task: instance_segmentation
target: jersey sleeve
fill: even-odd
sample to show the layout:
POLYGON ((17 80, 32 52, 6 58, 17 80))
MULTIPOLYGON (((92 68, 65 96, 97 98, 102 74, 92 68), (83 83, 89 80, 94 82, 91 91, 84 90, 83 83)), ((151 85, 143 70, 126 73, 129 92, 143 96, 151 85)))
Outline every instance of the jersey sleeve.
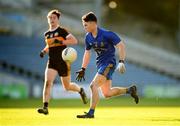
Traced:
POLYGON ((86 34, 85 41, 85 48, 86 50, 90 50, 91 48, 91 46, 88 40, 88 36, 86 34))
POLYGON ((43 36, 44 34, 44 37, 46 37, 49 31, 45 31, 47 32, 44 32, 43 36))
POLYGON ((62 32, 61 30, 63 36, 66 38, 69 34, 69 32, 64 28, 62 28, 62 32))
POLYGON ((114 45, 118 44, 121 40, 119 36, 115 33, 111 31, 110 30, 107 34, 107 36, 111 43, 112 41, 113 44, 114 45))
POLYGON ((46 47, 47 45, 46 41, 48 37, 48 32, 50 31, 46 31, 45 33, 44 31, 44 42, 46 43, 46 47))

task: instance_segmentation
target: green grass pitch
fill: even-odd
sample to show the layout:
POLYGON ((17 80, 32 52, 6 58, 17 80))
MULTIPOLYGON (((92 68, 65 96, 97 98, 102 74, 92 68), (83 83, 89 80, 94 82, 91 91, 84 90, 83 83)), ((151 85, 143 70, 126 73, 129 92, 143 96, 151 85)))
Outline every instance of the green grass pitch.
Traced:
POLYGON ((50 105, 49 112, 51 112, 47 116, 39 114, 36 111, 37 108, 42 105, 41 100, 39 99, 15 100, 0 99, 0 126, 180 126, 180 99, 141 99, 140 103, 137 105, 133 103, 132 99, 128 98, 120 98, 115 98, 107 100, 101 100, 96 110, 95 119, 77 119, 76 116, 78 114, 82 114, 83 112, 88 110, 88 105, 83 105, 79 99, 69 99, 55 100, 51 100, 50 105))

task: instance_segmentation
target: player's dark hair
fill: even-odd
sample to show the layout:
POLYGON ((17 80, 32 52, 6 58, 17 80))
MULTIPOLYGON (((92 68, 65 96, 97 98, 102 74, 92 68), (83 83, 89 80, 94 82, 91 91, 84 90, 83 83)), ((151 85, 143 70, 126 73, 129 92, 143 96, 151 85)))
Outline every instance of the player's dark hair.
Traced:
POLYGON ((90 12, 88 13, 83 16, 82 15, 82 20, 86 22, 93 21, 93 22, 97 22, 97 18, 93 12, 90 12))
POLYGON ((58 18, 59 19, 61 14, 62 13, 57 10, 52 10, 48 13, 47 17, 48 16, 51 14, 55 14, 58 18))

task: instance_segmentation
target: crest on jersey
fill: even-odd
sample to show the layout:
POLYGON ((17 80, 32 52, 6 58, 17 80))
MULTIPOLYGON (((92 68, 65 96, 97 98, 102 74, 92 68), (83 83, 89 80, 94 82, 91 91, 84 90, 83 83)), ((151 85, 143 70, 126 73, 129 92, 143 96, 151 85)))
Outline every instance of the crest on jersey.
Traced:
POLYGON ((57 32, 53 35, 56 37, 60 34, 57 32))
POLYGON ((50 34, 50 38, 53 38, 53 34, 50 34))
POLYGON ((95 47, 97 48, 98 47, 98 43, 96 41, 95 43, 95 47))
POLYGON ((102 41, 101 43, 101 47, 104 47, 104 43, 102 41))

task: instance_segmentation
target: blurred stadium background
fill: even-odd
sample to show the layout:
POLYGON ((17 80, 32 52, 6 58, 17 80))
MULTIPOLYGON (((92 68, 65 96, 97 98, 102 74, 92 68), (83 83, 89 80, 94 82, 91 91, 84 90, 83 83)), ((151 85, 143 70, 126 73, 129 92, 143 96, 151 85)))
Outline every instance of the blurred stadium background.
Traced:
MULTIPOLYGON (((81 67, 82 56, 84 51, 84 43, 83 38, 85 34, 81 22, 81 16, 89 11, 93 11, 98 17, 99 21, 99 25, 105 28, 116 32, 125 40, 127 52, 127 58, 126 65, 127 71, 124 75, 114 74, 113 81, 113 85, 127 86, 133 83, 137 84, 141 97, 148 98, 180 98, 180 5, 179 0, 135 0, 81 0, 0 0, 0 99, 18 99, 41 98, 42 96, 44 70, 46 65, 47 55, 43 60, 39 56, 39 51, 45 47, 43 34, 48 28, 46 17, 47 12, 52 9, 58 9, 62 12, 61 25, 68 28, 79 40, 79 45, 74 47, 78 50, 78 58, 72 65, 72 80, 75 81, 75 71, 81 67)), ((54 99, 65 98, 79 98, 78 94, 70 93, 65 92, 60 85, 59 77, 57 78, 53 87, 52 96, 54 99)), ((86 81, 78 84, 83 85, 89 93, 89 89, 88 87, 96 71, 95 64, 95 53, 93 53, 92 59, 88 67, 86 74, 86 81)))

